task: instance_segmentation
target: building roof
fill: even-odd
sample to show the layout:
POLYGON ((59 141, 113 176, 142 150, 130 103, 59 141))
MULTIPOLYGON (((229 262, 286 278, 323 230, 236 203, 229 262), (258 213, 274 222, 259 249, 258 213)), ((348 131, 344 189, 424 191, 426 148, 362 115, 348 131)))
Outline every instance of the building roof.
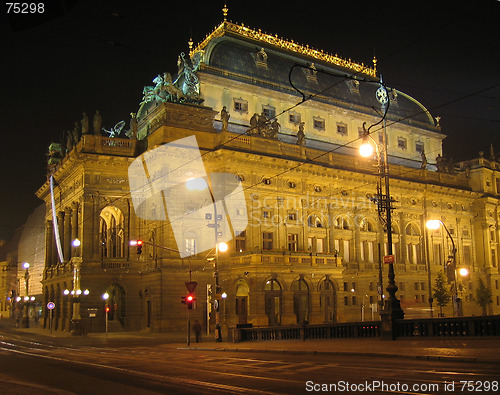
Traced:
MULTIPOLYGON (((373 107, 380 108, 375 93, 379 86, 379 80, 376 75, 376 69, 320 51, 244 26, 224 21, 198 45, 191 50, 191 57, 203 53, 203 62, 208 66, 204 70, 208 72, 224 71, 227 78, 240 79, 251 79, 252 83, 269 86, 308 97, 313 95, 315 100, 321 100, 374 115, 373 107)), ((424 106, 410 96, 390 88, 391 102, 389 108, 388 119, 438 132, 433 118, 424 106)))

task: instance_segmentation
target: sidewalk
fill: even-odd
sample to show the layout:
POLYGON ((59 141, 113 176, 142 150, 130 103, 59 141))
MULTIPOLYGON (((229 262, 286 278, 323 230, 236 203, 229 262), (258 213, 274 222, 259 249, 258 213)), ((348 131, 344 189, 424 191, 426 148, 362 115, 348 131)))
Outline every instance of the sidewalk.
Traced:
POLYGON ((33 338, 60 345, 83 346, 109 346, 118 347, 123 346, 160 345, 164 348, 177 349, 186 349, 210 351, 226 351, 323 354, 360 356, 403 357, 420 359, 474 362, 500 362, 500 337, 469 338, 465 337, 443 338, 422 338, 400 339, 393 341, 385 341, 378 339, 363 338, 357 339, 328 339, 323 340, 247 342, 237 343, 228 342, 216 343, 212 337, 204 336, 201 343, 194 343, 194 333, 191 337, 191 345, 187 346, 186 333, 153 333, 131 332, 93 333, 83 336, 72 336, 67 332, 55 331, 51 334, 48 330, 36 327, 26 328, 15 328, 2 320, 0 324, 0 338, 5 333, 27 339, 33 338))

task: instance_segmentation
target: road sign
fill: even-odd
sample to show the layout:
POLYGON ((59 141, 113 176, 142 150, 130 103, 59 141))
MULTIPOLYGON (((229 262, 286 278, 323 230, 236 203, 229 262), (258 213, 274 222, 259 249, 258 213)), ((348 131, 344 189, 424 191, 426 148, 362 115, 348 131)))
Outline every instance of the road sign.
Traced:
POLYGON ((394 255, 386 255, 388 256, 384 256, 383 260, 384 264, 394 264, 395 262, 395 260, 394 255))
POLYGON ((49 310, 53 310, 55 307, 55 303, 53 302, 49 302, 47 303, 47 307, 49 310))
POLYGON ((186 282, 185 284, 188 291, 188 293, 193 293, 196 288, 197 284, 197 282, 191 281, 190 282, 186 282))

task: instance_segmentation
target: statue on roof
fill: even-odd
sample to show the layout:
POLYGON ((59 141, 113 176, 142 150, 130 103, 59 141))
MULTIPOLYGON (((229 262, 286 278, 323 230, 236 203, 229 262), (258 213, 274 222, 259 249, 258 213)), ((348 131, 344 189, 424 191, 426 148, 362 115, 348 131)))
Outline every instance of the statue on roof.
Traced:
POLYGON ((424 150, 422 150, 421 155, 421 169, 426 169, 428 163, 424 150))
POLYGON ((126 137, 127 137, 131 139, 137 139, 138 127, 137 114, 135 113, 130 113, 131 118, 130 123, 130 128, 129 130, 125 132, 126 137))
POLYGON ((276 118, 274 118, 274 119, 271 123, 270 128, 269 137, 276 139, 278 138, 279 129, 281 126, 278 122, 276 118))
POLYGON ((123 128, 125 125, 125 121, 119 121, 114 127, 109 130, 107 130, 103 128, 103 131, 109 134, 109 137, 114 138, 118 138, 121 133, 123 128))
POLYGON ((181 90, 174 85, 171 74, 167 72, 164 72, 163 75, 158 75, 153 81, 155 84, 155 86, 148 86, 144 87, 143 92, 143 98, 141 104, 151 102, 180 102, 184 95, 181 90))
POLYGON ((102 121, 102 117, 98 110, 96 110, 96 112, 93 118, 93 129, 94 135, 101 135, 102 121))
POLYGON ((89 132, 89 119, 86 113, 84 111, 83 116, 83 117, 81 121, 81 125, 82 135, 84 134, 88 134, 89 132))
POLYGON ((299 127, 299 129, 297 133, 297 145, 301 146, 305 146, 306 143, 305 138, 304 126, 305 124, 304 122, 300 122, 299 127))
POLYGON ((223 106, 223 107, 220 113, 221 114, 222 130, 223 131, 228 131, 228 124, 230 116, 229 112, 227 110, 226 106, 223 106))
POLYGON ((179 87, 185 97, 181 102, 201 104, 203 100, 200 96, 200 87, 199 80, 196 74, 200 67, 202 62, 202 53, 198 52, 194 54, 193 58, 187 58, 183 52, 179 55, 177 64, 178 66, 178 73, 177 78, 174 82, 175 86, 179 87))

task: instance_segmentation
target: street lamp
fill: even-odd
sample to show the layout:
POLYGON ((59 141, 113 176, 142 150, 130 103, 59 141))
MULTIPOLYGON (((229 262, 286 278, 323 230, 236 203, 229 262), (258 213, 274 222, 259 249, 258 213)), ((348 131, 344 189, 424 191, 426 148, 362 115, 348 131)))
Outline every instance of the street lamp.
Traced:
POLYGON ((23 311, 23 318, 22 323, 24 328, 29 328, 29 274, 29 269, 30 265, 28 262, 24 262, 22 266, 25 270, 25 292, 23 311))
MULTIPOLYGON (((71 258, 73 265, 73 289, 71 292, 73 299, 73 312, 71 322, 71 335, 84 335, 84 329, 82 325, 82 321, 80 311, 80 296, 82 292, 80 286, 81 278, 80 269, 81 271, 82 257, 80 256, 76 256, 71 258)), ((81 244, 80 239, 74 239, 72 242, 72 246, 77 249, 81 244)))
POLYGON ((387 234, 388 253, 387 260, 384 257, 384 262, 388 263, 388 284, 386 289, 389 295, 384 301, 384 307, 381 313, 382 326, 381 335, 383 339, 394 339, 397 333, 396 324, 396 320, 404 318, 404 313, 396 296, 398 288, 395 283, 394 262, 394 258, 392 244, 392 199, 390 195, 389 184, 389 171, 386 120, 386 116, 389 106, 389 100, 387 90, 383 84, 381 78, 379 87, 376 92, 376 97, 380 104, 383 116, 381 120, 366 129, 363 123, 363 142, 360 148, 360 156, 369 157, 373 155, 374 149, 377 155, 378 172, 379 180, 377 187, 377 197, 373 199, 377 202, 377 206, 381 223, 385 226, 385 230, 387 234), (370 135, 370 129, 383 122, 382 145, 382 153, 379 146, 370 135), (372 148, 370 143, 369 140, 373 143, 372 148))
POLYGON ((216 297, 215 300, 216 305, 215 307, 216 313, 215 334, 216 342, 222 342, 222 338, 220 322, 220 303, 218 299, 220 294, 221 294, 219 273, 218 268, 218 264, 219 252, 226 252, 228 249, 228 245, 223 242, 216 244, 216 251, 214 263, 215 290, 216 297))
MULTIPOLYGON (((446 226, 443 221, 436 219, 426 221, 426 227, 431 230, 437 230, 442 226, 445 230, 450 240, 451 240, 452 248, 450 259, 444 269, 452 267, 451 268, 453 271, 454 286, 453 299, 453 312, 454 316, 460 316, 460 310, 459 306, 460 300, 458 297, 457 271, 456 266, 456 255, 457 251, 454 240, 451 234, 446 226)), ((467 268, 462 270, 467 271, 465 275, 468 274, 467 268)))
POLYGON ((105 302, 105 331, 107 335, 108 333, 109 311, 108 301, 109 297, 109 295, 106 291, 102 296, 102 298, 105 302))

